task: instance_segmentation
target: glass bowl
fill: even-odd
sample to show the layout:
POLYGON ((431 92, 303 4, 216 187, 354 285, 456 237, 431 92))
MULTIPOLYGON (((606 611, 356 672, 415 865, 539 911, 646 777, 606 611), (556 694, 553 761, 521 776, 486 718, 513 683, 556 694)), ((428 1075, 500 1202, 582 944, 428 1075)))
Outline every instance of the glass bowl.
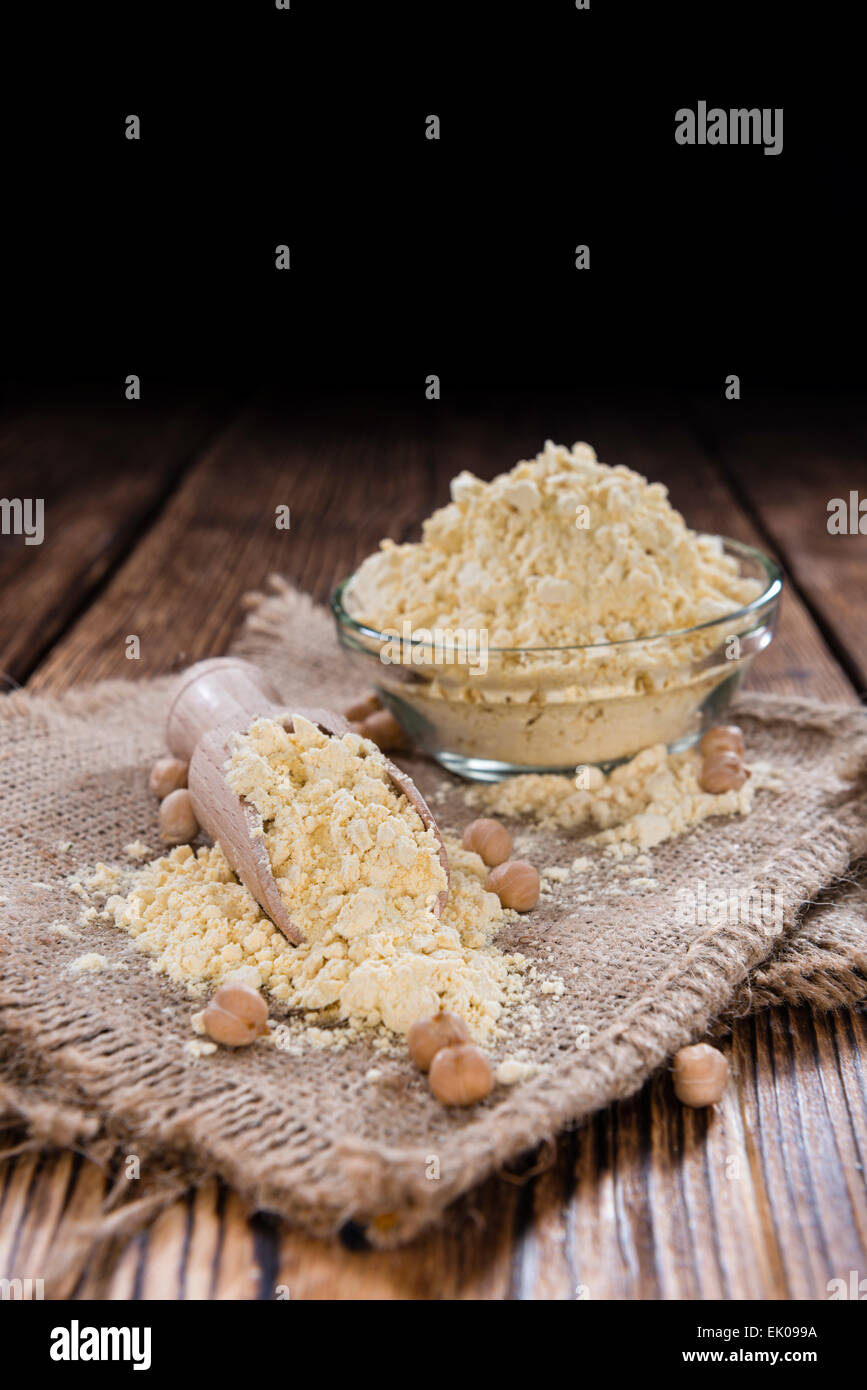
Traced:
POLYGON ((416 746, 453 772, 471 780, 496 781, 516 773, 574 772, 578 767, 596 765, 606 770, 649 746, 664 742, 671 752, 690 746, 709 725, 720 722, 753 659, 773 639, 782 589, 782 571, 774 561, 748 545, 722 537, 723 552, 737 559, 741 578, 757 579, 762 590, 754 600, 726 615, 689 628, 626 641, 559 647, 487 648, 483 633, 378 632, 351 616, 353 575, 338 586, 330 600, 341 645, 350 655, 363 688, 373 687, 416 746))

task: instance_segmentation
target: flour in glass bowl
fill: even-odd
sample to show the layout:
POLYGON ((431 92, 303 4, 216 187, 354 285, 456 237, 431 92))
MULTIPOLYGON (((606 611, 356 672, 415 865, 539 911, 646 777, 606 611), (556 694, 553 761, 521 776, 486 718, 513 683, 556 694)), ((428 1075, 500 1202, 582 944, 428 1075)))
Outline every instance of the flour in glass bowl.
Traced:
POLYGON ((564 646, 626 641, 689 627, 726 615, 759 596, 758 582, 740 577, 736 560, 724 554, 719 538, 693 532, 668 500, 667 489, 624 466, 599 463, 591 446, 579 442, 570 450, 548 441, 540 454, 486 483, 464 471, 451 482, 451 502, 425 521, 421 542, 401 544, 388 540, 360 566, 347 597, 353 617, 382 631, 409 620, 415 628, 485 628, 492 647, 564 646))
POLYGON ((341 598, 349 618, 383 635, 375 684, 421 748, 451 767, 486 761, 516 769, 559 771, 580 763, 609 764, 655 744, 673 745, 699 733, 707 707, 739 677, 741 634, 754 624, 741 613, 768 584, 744 572, 744 558, 727 550, 721 538, 695 533, 670 504, 666 488, 625 467, 602 464, 586 443, 567 449, 549 442, 538 456, 487 483, 464 471, 452 481, 452 501, 425 521, 420 543, 397 544, 387 539, 348 582, 341 598), (464 634, 466 652, 485 651, 484 664, 461 654, 445 663, 423 659, 424 643, 450 633, 464 634), (394 636, 421 634, 410 647, 412 673, 393 663, 394 636))

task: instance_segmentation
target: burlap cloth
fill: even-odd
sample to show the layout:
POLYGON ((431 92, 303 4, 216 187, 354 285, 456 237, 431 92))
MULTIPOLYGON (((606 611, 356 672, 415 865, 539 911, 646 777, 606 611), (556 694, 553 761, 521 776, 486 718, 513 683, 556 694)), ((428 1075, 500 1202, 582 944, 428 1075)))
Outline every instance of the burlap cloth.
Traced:
MULTIPOLYGON (((16 691, 2 701, 2 983, 0 987, 0 1094, 7 1121, 27 1126, 30 1144, 72 1145, 107 1165, 121 1153, 141 1157, 141 1181, 118 1180, 106 1231, 119 1227, 128 1211, 150 1213, 175 1190, 216 1172, 250 1202, 327 1236, 352 1219, 376 1246, 398 1245, 438 1218, 461 1192, 564 1127, 636 1089, 681 1046, 733 1011, 785 1001, 828 1007, 861 1001, 867 992, 867 894, 854 866, 867 851, 867 721, 862 711, 780 698, 743 696, 739 710, 751 751, 783 770, 781 790, 761 793, 749 818, 713 821, 653 852, 652 887, 631 888, 631 877, 597 867, 593 900, 580 902, 581 877, 558 886, 538 909, 500 933, 500 946, 521 950, 567 983, 563 997, 537 996, 543 1027, 499 1047, 497 1057, 520 1050, 540 1066, 536 1076, 466 1112, 442 1108, 405 1057, 380 1059, 368 1045, 295 1057, 264 1046, 194 1060, 189 1054, 191 1002, 112 926, 77 926, 82 904, 65 882, 73 871, 97 861, 123 862, 125 845, 139 838, 159 852, 155 805, 146 788, 149 765, 163 750, 162 725, 168 681, 107 683, 52 699, 16 691), (679 889, 724 883, 773 892, 782 914, 782 934, 745 921, 700 929, 672 909, 679 889), (92 949, 123 968, 93 975, 69 973, 71 960, 92 949), (73 941, 50 929, 58 921, 78 932, 73 941), (383 1073, 376 1084, 364 1077, 373 1064, 383 1073)), ((329 616, 278 582, 269 596, 254 601, 236 649, 266 666, 286 701, 342 707, 359 686, 338 650, 329 616)), ((407 764, 445 826, 460 827, 471 817, 457 782, 430 764, 408 758, 407 764)), ((568 864, 578 851, 574 837, 530 830, 531 856, 539 866, 568 864)))

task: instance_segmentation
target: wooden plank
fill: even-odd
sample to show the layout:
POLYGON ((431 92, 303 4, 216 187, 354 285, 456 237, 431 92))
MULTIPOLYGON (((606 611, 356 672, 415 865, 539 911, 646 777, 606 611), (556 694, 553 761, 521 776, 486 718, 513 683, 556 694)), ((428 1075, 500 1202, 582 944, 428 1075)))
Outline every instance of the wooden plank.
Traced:
POLYGON ((184 1201, 176 1201, 162 1212, 147 1232, 145 1242, 142 1277, 140 1287, 140 1298, 147 1300, 177 1299, 183 1295, 183 1270, 189 1215, 187 1205, 184 1201))
POLYGON ((58 1269, 58 1256, 70 1250, 71 1233, 79 1221, 96 1218, 105 1192, 105 1178, 94 1164, 79 1161, 73 1153, 36 1155, 28 1153, 5 1160, 0 1171, 0 1187, 5 1187, 6 1196, 0 1211, 0 1277, 43 1279, 46 1299, 68 1297, 80 1280, 86 1260, 86 1251, 72 1257, 58 1269))
POLYGON ((12 1166, 5 1188, 0 1225, 0 1272, 10 1271, 9 1277, 40 1277, 32 1271, 22 1274, 16 1265, 19 1242, 39 1164, 38 1155, 27 1153, 8 1161, 12 1166))
POLYGON ((81 1225, 97 1221, 108 1189, 105 1176, 96 1164, 85 1161, 80 1164, 66 1201, 53 1244, 53 1253, 59 1259, 61 1267, 59 1273, 53 1276, 46 1290, 47 1296, 54 1300, 61 1300, 77 1296, 85 1296, 88 1280, 93 1281, 96 1272, 88 1243, 79 1244, 77 1238, 81 1225))
POLYGON ((575 1296, 593 1299, 826 1298, 828 1280, 865 1265, 867 1192, 865 1185, 865 1102, 857 1046, 867 1040, 867 1027, 861 1015, 812 1016, 808 1010, 781 1010, 737 1023, 728 1046, 733 1078, 723 1103, 710 1114, 683 1109, 674 1101, 667 1075, 655 1077, 639 1098, 603 1113, 576 1134, 575 1189, 569 1194, 561 1171, 553 1170, 535 1185, 535 1219, 525 1239, 536 1247, 523 1263, 534 1275, 523 1283, 523 1297, 551 1298, 575 1296), (548 1206, 541 1193, 550 1185, 558 1195, 548 1206))
POLYGON ((417 1300, 428 1299, 501 1300, 509 1296, 512 1276, 513 1230, 523 1190, 521 1181, 498 1178, 484 1184, 460 1203, 446 1228, 437 1230, 394 1252, 350 1251, 337 1242, 320 1242, 288 1229, 281 1235, 276 1284, 287 1290, 291 1299, 368 1299, 417 1300))
POLYGON ((221 1217, 222 1242, 219 1253, 213 1296, 218 1301, 248 1300, 258 1297, 260 1291, 261 1273, 257 1258, 253 1229, 236 1194, 230 1191, 225 1193, 221 1217))
POLYGON ((391 437, 388 468, 381 463, 388 441, 388 425, 362 404, 355 415, 348 411, 339 432, 331 434, 306 419, 283 420, 252 414, 230 429, 189 472, 152 528, 77 623, 46 657, 28 683, 33 690, 58 689, 111 676, 153 676, 225 650, 239 623, 243 593, 263 585, 269 572, 280 571, 322 600, 390 528, 400 533, 415 525, 428 508, 429 476, 422 447, 410 436, 391 437), (141 660, 126 660, 125 640, 130 633, 140 636, 141 660), (290 529, 276 528, 276 508, 290 508, 290 529))
POLYGON ((568 1204, 574 1191, 575 1134, 561 1136, 557 1143, 543 1146, 538 1160, 541 1170, 532 1183, 528 1183, 525 1193, 526 1219, 516 1234, 511 1296, 518 1300, 557 1301, 576 1299, 587 1291, 581 1290, 571 1244, 571 1212, 568 1204))
POLYGON ((216 1180, 211 1179, 200 1185, 193 1196, 190 1217, 190 1226, 184 1272, 184 1297, 193 1300, 205 1300, 212 1297, 220 1246, 219 1187, 216 1180))
MULTIPOLYGON (((736 1079, 723 1102, 711 1115, 682 1109, 673 1099, 667 1074, 655 1077, 640 1096, 597 1117, 577 1135, 576 1184, 562 1217, 562 1232, 557 1239, 566 1241, 568 1266, 576 1269, 577 1296, 592 1299, 694 1299, 774 1296, 779 1290, 744 1149, 736 1079)), ((547 1251, 540 1251, 536 1266, 545 1269, 547 1251)), ((538 1296, 551 1297, 543 1280, 538 1296)))
MULTIPOLYGON (((139 1276, 144 1263, 147 1246, 146 1237, 142 1235, 128 1242, 125 1247, 119 1251, 108 1279, 104 1297, 113 1301, 128 1301, 135 1298, 139 1282, 139 1276)), ((103 1297, 102 1293, 95 1293, 93 1297, 103 1297)))
POLYGON ((73 1175, 75 1160, 71 1152, 58 1155, 46 1156, 36 1171, 32 1188, 27 1198, 25 1211, 18 1237, 12 1267, 22 1278, 41 1279, 46 1295, 50 1292, 51 1283, 48 1272, 52 1249, 73 1175))
POLYGON ((808 406, 791 401, 758 407, 747 402, 703 403, 695 418, 709 449, 717 453, 724 470, 783 559, 794 580, 828 635, 861 696, 867 695, 867 507, 848 533, 835 535, 828 530, 828 504, 834 498, 849 502, 851 492, 867 505, 867 438, 865 434, 863 403, 855 407, 811 401, 808 406))
POLYGON ((41 654, 48 650, 135 541, 136 536, 213 427, 214 411, 199 404, 180 408, 150 408, 142 402, 107 410, 27 410, 8 415, 0 422, 0 497, 44 499, 44 539, 41 545, 27 545, 22 535, 0 535, 0 588, 4 596, 0 616, 0 671, 6 686, 24 682, 41 654))

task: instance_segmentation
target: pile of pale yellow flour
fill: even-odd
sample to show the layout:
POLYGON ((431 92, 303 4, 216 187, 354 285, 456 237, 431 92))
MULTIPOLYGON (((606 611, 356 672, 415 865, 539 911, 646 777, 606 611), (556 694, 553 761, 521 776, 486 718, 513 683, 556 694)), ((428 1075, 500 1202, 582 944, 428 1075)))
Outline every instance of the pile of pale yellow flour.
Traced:
POLYGON ((386 764, 376 745, 354 733, 331 738, 301 716, 294 716, 292 733, 276 720, 257 720, 246 734, 235 736, 226 781, 237 794, 253 804, 262 817, 270 864, 291 919, 309 941, 332 929, 345 942, 374 931, 394 933, 401 921, 411 920, 420 943, 436 931, 434 903, 448 882, 439 857, 439 840, 391 781, 386 764))
POLYGON ((479 857, 447 842, 451 876, 448 902, 438 920, 432 906, 445 881, 435 837, 389 781, 379 750, 354 734, 331 739, 297 716, 293 734, 272 721, 259 721, 235 746, 228 775, 232 785, 260 809, 275 875, 294 922, 301 927, 306 941, 296 948, 276 928, 233 873, 220 849, 180 847, 133 873, 126 894, 110 897, 105 910, 154 960, 155 968, 196 992, 239 976, 293 1009, 360 1026, 405 1033, 415 1020, 445 1007, 462 1015, 479 1041, 495 1034, 502 1009, 521 1000, 525 958, 500 952, 490 942, 505 915, 497 897, 483 889, 488 870, 479 857))
POLYGON ((709 817, 749 813, 757 787, 770 783, 772 772, 763 764, 753 765, 753 774, 740 789, 714 795, 704 792, 699 784, 702 759, 695 750, 670 755, 663 744, 646 749, 606 775, 594 767, 579 770, 577 777, 523 774, 497 784, 471 787, 463 793, 467 804, 511 819, 529 819, 548 828, 595 830, 588 842, 607 845, 617 854, 637 853, 679 836, 709 817))
POLYGON ((400 629, 405 621, 415 628, 486 630, 490 647, 565 645, 622 641, 689 627, 727 615, 757 597, 762 588, 755 580, 739 578, 737 560, 724 554, 719 538, 694 533, 669 503, 666 488, 627 468, 599 463, 591 446, 581 443, 568 450, 549 441, 534 461, 523 461, 488 484, 464 471, 451 484, 452 502, 426 520, 420 544, 396 544, 388 539, 362 564, 345 597, 354 617, 378 629, 400 629))

